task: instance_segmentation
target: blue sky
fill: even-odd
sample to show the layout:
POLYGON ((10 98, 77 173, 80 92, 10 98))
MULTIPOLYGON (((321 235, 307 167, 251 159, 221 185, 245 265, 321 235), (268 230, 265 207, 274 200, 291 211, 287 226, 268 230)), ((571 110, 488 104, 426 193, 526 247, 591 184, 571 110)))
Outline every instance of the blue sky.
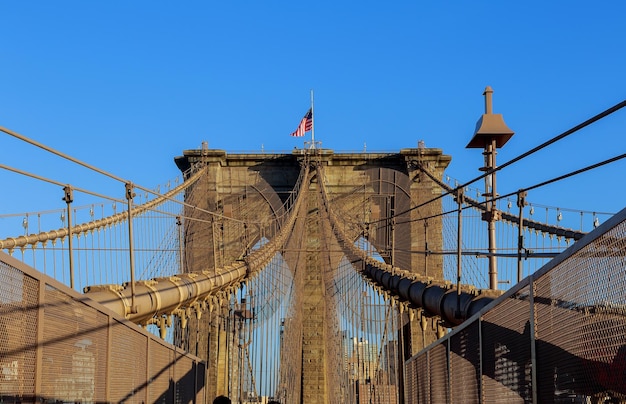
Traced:
MULTIPOLYGON (((169 2, 160 1, 104 2, 65 1, 1 2, 2 32, 0 39, 0 125, 147 188, 161 184, 178 174, 173 158, 208 141, 209 147, 235 151, 289 151, 304 141, 289 136, 309 106, 311 88, 315 95, 315 135, 323 147, 341 151, 392 151, 416 146, 419 139, 453 157, 447 174, 464 182, 477 176, 484 161, 480 150, 465 148, 484 109, 483 90, 489 84, 494 90, 494 113, 501 113, 515 135, 498 154, 498 164, 505 162, 625 99, 626 35, 624 28, 625 3, 620 1, 432 2, 319 1, 314 3, 293 1, 169 2)), ((498 173, 498 192, 508 193, 626 152, 626 109, 498 173)), ((626 199, 622 178, 626 163, 622 161, 532 193, 528 199, 537 204, 601 212, 621 211, 626 199)), ((0 161, 4 164, 107 195, 123 197, 123 186, 1 134, 0 161)), ((5 194, 0 203, 0 214, 62 208, 60 190, 0 169, 5 194)))

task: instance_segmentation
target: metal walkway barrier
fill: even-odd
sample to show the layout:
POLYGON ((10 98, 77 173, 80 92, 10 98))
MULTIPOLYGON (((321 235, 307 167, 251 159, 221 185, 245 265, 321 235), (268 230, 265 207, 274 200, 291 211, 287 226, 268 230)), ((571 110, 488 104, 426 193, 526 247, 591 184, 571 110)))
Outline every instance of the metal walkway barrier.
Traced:
POLYGON ((525 279, 446 336, 406 361, 407 403, 583 403, 626 402, 626 208, 562 253, 534 274, 525 279))
POLYGON ((76 402, 89 403, 127 402, 142 403, 176 403, 205 402, 205 382, 206 368, 204 362, 165 342, 51 278, 32 269, 6 254, 0 252, 0 403, 76 402))

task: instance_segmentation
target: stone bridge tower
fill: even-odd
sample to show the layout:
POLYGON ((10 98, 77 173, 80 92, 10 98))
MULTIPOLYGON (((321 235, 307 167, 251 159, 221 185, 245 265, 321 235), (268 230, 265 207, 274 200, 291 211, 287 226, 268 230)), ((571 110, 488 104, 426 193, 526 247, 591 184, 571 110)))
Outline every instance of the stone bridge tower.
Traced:
MULTIPOLYGON (((190 272, 213 271, 241 258, 238 254, 252 246, 264 237, 271 238, 273 230, 251 228, 245 224, 245 218, 276 214, 294 189, 306 153, 314 153, 316 161, 323 165, 324 178, 316 178, 307 185, 312 196, 319 190, 319 181, 323 181, 335 208, 353 216, 352 220, 364 223, 367 229, 362 236, 368 239, 385 261, 407 270, 437 279, 443 278, 441 256, 427 254, 427 251, 442 250, 442 233, 440 219, 420 220, 441 211, 441 203, 429 204, 413 209, 440 194, 441 190, 429 177, 420 173, 419 166, 428 170, 439 179, 451 159, 438 148, 401 149, 399 153, 338 153, 325 149, 310 150, 296 149, 290 154, 228 154, 224 151, 211 149, 187 150, 175 160, 183 173, 197 163, 208 165, 208 172, 186 195, 187 202, 201 209, 185 212, 185 217, 198 217, 199 221, 187 221, 184 227, 185 253, 184 270, 190 272), (210 216, 198 210, 213 212, 210 216)), ((324 370, 326 363, 324 333, 325 312, 321 274, 325 265, 337 266, 342 254, 330 253, 326 241, 321 239, 323 223, 317 220, 318 198, 310 197, 306 225, 306 270, 302 311, 306 319, 303 337, 302 403, 332 403, 324 370)), ((199 319, 191 318, 178 343, 208 362, 209 398, 226 392, 226 360, 220 354, 227 338, 226 331, 220 321, 220 302, 210 314, 199 319)), ((425 327, 418 322, 405 325, 404 336, 410 335, 401 355, 406 359, 437 338, 432 326, 425 327)), ((285 260, 291 266, 289 253, 285 253, 285 260)))

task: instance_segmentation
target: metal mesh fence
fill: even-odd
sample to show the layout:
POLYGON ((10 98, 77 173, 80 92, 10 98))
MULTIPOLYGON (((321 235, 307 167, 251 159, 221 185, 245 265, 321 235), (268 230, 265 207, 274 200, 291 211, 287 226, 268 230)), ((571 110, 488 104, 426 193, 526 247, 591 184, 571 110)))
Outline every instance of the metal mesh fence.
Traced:
POLYGON ((479 340, 479 329, 478 324, 476 321, 450 338, 449 344, 450 378, 453 382, 451 383, 450 402, 457 403, 476 403, 480 402, 479 393, 480 369, 477 365, 480 357, 479 340))
POLYGON ((39 297, 39 283, 34 279, 27 277, 20 271, 0 261, 0 397, 15 397, 31 395, 35 387, 35 365, 37 350, 37 320, 38 316, 37 301, 39 297))
POLYGON ((58 282, 26 266, 8 255, 0 253, 0 403, 65 402, 98 403, 119 402, 184 403, 205 401, 205 364, 195 357, 186 354, 127 321, 115 317, 79 294, 58 282))
POLYGON ((407 361, 407 395, 414 403, 473 403, 626 403, 626 210, 623 210, 554 259, 445 337, 407 361))

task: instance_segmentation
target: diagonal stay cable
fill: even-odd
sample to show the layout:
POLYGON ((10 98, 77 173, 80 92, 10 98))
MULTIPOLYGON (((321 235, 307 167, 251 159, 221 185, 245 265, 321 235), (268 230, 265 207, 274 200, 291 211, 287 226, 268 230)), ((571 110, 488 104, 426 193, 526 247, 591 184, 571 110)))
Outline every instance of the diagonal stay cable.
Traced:
MULTIPOLYGON (((548 146, 576 132, 617 111, 626 106, 626 99, 617 104, 590 118, 541 144, 526 152, 508 161, 497 167, 487 171, 475 178, 460 185, 453 189, 435 197, 430 200, 410 208, 404 211, 394 214, 395 217, 402 215, 426 205, 444 197, 445 196, 454 193, 457 189, 461 189, 471 184, 511 165, 522 159, 527 157, 548 146)), ((381 219, 377 221, 387 220, 385 219, 381 219)))
POLYGON ((107 172, 89 164, 79 160, 34 140, 15 132, 1 126, 0 127, 0 131, 10 135, 21 140, 58 156, 70 161, 108 177, 114 179, 123 183, 128 183, 129 181, 121 178, 113 174, 107 172))
MULTIPOLYGON (((130 183, 135 187, 163 199, 172 201, 203 212, 211 215, 238 222, 244 222, 236 219, 226 217, 217 213, 198 208, 172 198, 167 195, 157 193, 147 188, 134 184, 130 181, 107 172, 92 165, 77 159, 34 140, 6 128, 0 126, 0 131, 8 134, 18 139, 30 144, 89 169, 113 179, 126 184, 130 183)), ((65 186, 65 184, 39 176, 35 174, 29 173, 0 164, 0 168, 6 169, 13 172, 24 175, 53 184, 61 186, 65 186)), ((74 190, 99 197, 120 202, 126 201, 100 195, 83 189, 72 187, 74 190)))
MULTIPOLYGON (((70 185, 68 184, 64 184, 58 181, 54 180, 31 173, 12 167, 0 164, 0 169, 3 169, 22 175, 45 182, 62 187, 70 185)), ((84 189, 71 186, 73 190, 97 197, 103 199, 109 200, 121 203, 125 203, 125 200, 115 198, 108 196, 84 189)))
MULTIPOLYGON (((493 198, 493 201, 507 198, 516 195, 521 192, 527 192, 574 176, 626 158, 626 153, 619 155, 599 162, 559 176, 525 188, 520 188, 519 190, 493 198)), ((401 222, 397 222, 397 224, 430 219, 447 215, 448 214, 455 213, 457 209, 435 214, 427 217, 409 220, 401 222)), ((432 179, 445 189, 446 189, 441 182, 437 180, 432 174, 424 169, 423 171, 432 179)), ((453 193, 457 189, 461 188, 460 186, 453 189, 451 188, 441 195, 443 196, 453 193)), ((462 208, 464 210, 473 207, 473 205, 469 205, 462 208)), ((477 205, 481 205, 483 203, 477 203, 477 205)))
POLYGON ((505 195, 500 196, 496 199, 501 199, 509 197, 517 194, 521 191, 528 191, 548 185, 552 183, 560 181, 568 178, 591 170, 620 160, 626 157, 626 153, 625 153, 600 162, 574 171, 534 185, 505 195))

